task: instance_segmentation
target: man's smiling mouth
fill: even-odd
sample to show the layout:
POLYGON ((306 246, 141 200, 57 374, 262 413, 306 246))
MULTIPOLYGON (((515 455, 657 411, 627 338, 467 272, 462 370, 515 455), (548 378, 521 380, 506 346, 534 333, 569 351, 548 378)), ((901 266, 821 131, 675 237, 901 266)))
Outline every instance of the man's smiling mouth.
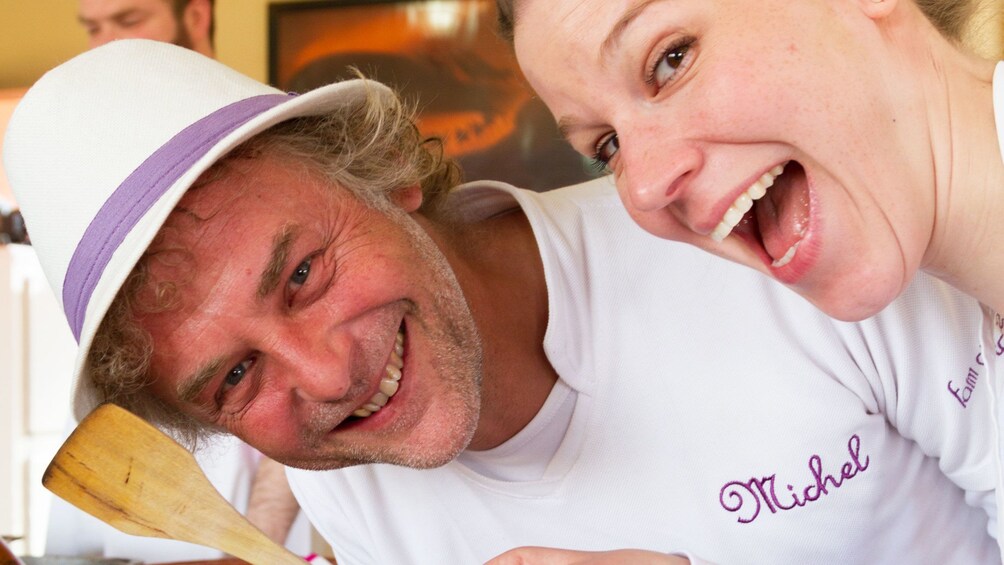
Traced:
POLYGON ((750 243, 758 242, 770 260, 770 267, 781 268, 791 262, 808 231, 809 221, 809 202, 807 182, 804 170, 800 164, 791 161, 776 166, 764 174, 735 200, 711 234, 713 240, 721 242, 736 229, 748 237, 742 238, 750 243))
POLYGON ((394 349, 391 354, 390 359, 385 368, 385 374, 379 384, 379 390, 365 403, 351 413, 357 418, 366 418, 378 411, 387 404, 391 397, 395 395, 398 390, 402 375, 404 344, 404 334, 403 329, 399 329, 396 338, 394 349))

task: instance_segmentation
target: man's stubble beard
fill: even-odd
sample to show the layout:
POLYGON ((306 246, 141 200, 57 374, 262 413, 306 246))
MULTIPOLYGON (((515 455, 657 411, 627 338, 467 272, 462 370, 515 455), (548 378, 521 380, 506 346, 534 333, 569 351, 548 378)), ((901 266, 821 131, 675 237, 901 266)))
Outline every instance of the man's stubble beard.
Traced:
POLYGON ((176 22, 176 31, 175 36, 171 43, 178 46, 195 51, 194 43, 189 32, 182 19, 184 16, 179 16, 176 22))

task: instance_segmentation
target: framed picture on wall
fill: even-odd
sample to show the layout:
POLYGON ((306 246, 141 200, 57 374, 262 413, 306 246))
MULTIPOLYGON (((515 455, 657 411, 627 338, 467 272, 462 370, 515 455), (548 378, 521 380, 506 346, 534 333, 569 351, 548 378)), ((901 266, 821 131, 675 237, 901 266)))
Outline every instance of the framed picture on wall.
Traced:
POLYGON ((495 32, 495 10, 493 0, 344 0, 274 3, 269 6, 269 81, 278 88, 299 93, 354 75, 353 68, 396 89, 405 99, 415 102, 419 110, 419 129, 424 135, 442 138, 446 154, 460 162, 466 180, 492 179, 539 191, 583 181, 597 175, 588 161, 573 151, 562 139, 549 112, 526 85, 510 48, 495 32))

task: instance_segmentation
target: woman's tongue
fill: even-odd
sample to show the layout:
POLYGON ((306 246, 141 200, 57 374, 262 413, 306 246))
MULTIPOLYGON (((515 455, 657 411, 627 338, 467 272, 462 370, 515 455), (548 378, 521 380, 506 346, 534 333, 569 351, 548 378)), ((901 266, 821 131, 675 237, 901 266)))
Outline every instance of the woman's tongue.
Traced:
POLYGON ((801 166, 794 162, 790 162, 785 169, 784 173, 776 178, 774 183, 765 196, 756 202, 754 208, 763 246, 774 262, 773 267, 780 267, 788 263, 794 255, 795 248, 807 231, 809 220, 809 197, 804 171, 801 166))

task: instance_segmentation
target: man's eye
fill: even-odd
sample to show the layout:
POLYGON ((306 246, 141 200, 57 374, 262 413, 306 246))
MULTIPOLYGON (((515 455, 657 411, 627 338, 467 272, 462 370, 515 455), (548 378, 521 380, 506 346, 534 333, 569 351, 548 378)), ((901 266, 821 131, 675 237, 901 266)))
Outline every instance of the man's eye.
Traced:
POLYGON ((129 19, 120 20, 120 25, 124 28, 132 28, 141 25, 146 20, 143 18, 127 18, 129 19))
POLYGON ((290 278, 291 283, 302 286, 307 280, 310 273, 311 259, 307 259, 300 263, 296 268, 290 278))
POLYGON ((680 44, 676 44, 663 51, 650 70, 646 79, 647 83, 659 87, 663 86, 672 80, 675 80, 677 74, 683 66, 693 41, 689 39, 680 44))
POLYGON ((600 140, 596 145, 596 149, 592 159, 599 167, 606 167, 610 162, 619 150, 619 136, 615 133, 600 140))
POLYGON ((289 308, 298 305, 302 306, 311 303, 325 289, 324 281, 317 278, 324 273, 324 262, 317 263, 318 272, 312 274, 313 262, 321 256, 321 252, 316 252, 298 264, 290 275, 286 286, 284 298, 286 304, 289 308))
POLYGON ((243 380, 247 373, 252 362, 250 358, 233 367, 227 374, 224 380, 224 384, 226 388, 231 388, 236 386, 243 380))

